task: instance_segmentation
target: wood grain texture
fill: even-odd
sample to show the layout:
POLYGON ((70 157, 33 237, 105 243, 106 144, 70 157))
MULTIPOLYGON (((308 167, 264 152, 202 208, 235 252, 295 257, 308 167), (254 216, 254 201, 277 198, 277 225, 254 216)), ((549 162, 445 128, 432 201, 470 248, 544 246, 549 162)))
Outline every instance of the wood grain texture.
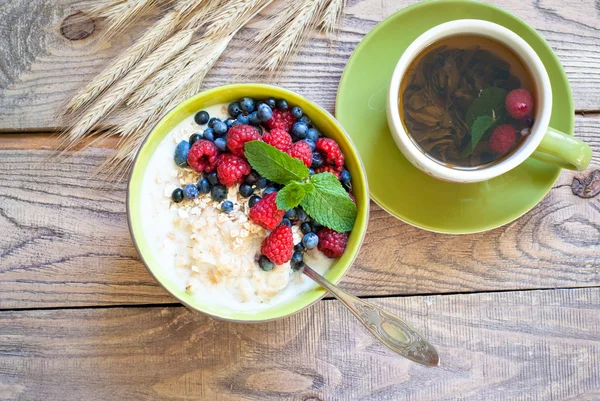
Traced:
MULTIPOLYGON (((47 135, 1 135, 0 140, 0 232, 4 233, 0 238, 0 309, 127 304, 167 303, 174 301, 146 272, 130 240, 125 213, 125 184, 114 186, 90 175, 110 152, 115 139, 107 139, 100 148, 91 148, 58 162, 49 158, 55 142, 47 135)), ((343 287, 361 296, 376 296, 521 289, 600 286, 600 197, 585 199, 573 195, 571 184, 574 177, 582 177, 600 168, 600 160, 594 159, 589 170, 583 173, 564 172, 556 186, 539 206, 517 221, 501 228, 484 233, 464 236, 451 236, 431 233, 403 224, 373 204, 367 235, 358 259, 342 282, 343 287)), ((600 151, 600 117, 577 117, 577 136, 592 145, 597 155, 600 151)))
POLYGON ((410 320, 437 348, 441 356, 440 368, 427 368, 398 357, 375 340, 336 300, 326 300, 290 318, 266 324, 246 325, 219 322, 179 307, 125 308, 0 312, 0 399, 61 401, 76 400, 261 400, 337 400, 419 400, 600 400, 600 289, 581 289, 377 299, 372 301, 410 320))
MULTIPOLYGON (((62 36, 60 28, 62 21, 77 10, 85 10, 94 0, 12 0, 0 4, 0 108, 0 130, 33 130, 44 131, 56 128, 58 124, 56 117, 70 96, 108 63, 110 59, 128 46, 140 31, 135 28, 130 35, 123 35, 108 45, 94 46, 103 29, 101 22, 96 23, 94 34, 84 39, 74 41, 62 36)), ((493 3, 517 15, 540 31, 556 52, 564 66, 572 86, 576 108, 582 110, 600 110, 600 32, 599 3, 593 0, 582 0, 568 7, 560 0, 494 0, 493 3)), ((333 110, 339 79, 347 60, 358 43, 378 22, 400 9, 417 1, 411 0, 354 0, 349 2, 345 22, 336 47, 321 36, 316 36, 301 51, 300 59, 295 60, 278 83, 287 88, 301 93, 329 110, 333 110)), ((253 37, 262 24, 258 21, 240 33, 232 42, 227 53, 208 76, 204 88, 230 83, 249 78, 235 78, 243 70, 242 61, 247 48, 246 41, 253 37)))

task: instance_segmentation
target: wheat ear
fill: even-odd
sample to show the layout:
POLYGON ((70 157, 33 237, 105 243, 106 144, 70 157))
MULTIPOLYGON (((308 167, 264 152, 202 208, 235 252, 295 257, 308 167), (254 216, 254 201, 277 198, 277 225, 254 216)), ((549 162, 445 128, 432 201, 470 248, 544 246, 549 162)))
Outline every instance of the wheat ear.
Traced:
POLYGON ((322 28, 329 37, 333 36, 339 29, 346 3, 346 0, 330 0, 329 4, 326 7, 323 16, 321 20, 321 24, 322 28))
POLYGON ((76 123, 67 133, 69 139, 74 142, 95 126, 99 120, 109 114, 112 110, 123 102, 144 80, 158 69, 166 62, 187 46, 191 39, 194 30, 185 30, 177 33, 142 61, 131 71, 126 76, 121 79, 83 114, 76 123))

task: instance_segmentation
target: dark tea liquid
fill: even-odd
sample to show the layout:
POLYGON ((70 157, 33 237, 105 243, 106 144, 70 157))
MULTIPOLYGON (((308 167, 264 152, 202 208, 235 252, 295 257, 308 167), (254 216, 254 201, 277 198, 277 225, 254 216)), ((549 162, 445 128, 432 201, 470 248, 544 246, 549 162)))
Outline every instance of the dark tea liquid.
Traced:
POLYGON ((423 153, 437 162, 454 168, 469 169, 485 166, 500 160, 512 152, 525 140, 535 115, 522 119, 511 118, 505 106, 505 95, 515 89, 524 88, 530 92, 536 102, 535 90, 531 76, 519 57, 501 43, 483 36, 471 35, 458 35, 443 39, 431 45, 415 58, 402 80, 399 99, 399 112, 406 131, 423 153), (494 146, 490 147, 490 137, 495 128, 508 123, 516 130, 516 140, 509 150, 503 152, 493 151, 494 146))

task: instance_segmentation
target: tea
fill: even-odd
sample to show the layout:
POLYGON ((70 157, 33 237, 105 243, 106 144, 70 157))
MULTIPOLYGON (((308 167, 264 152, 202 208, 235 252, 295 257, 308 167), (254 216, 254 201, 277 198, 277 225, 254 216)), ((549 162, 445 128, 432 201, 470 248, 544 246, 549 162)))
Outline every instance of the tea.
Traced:
POLYGON ((499 42, 482 36, 470 35, 458 35, 443 39, 431 45, 414 59, 402 80, 399 102, 399 112, 406 130, 416 145, 429 157, 440 163, 454 168, 469 169, 488 165, 504 158, 524 141, 535 118, 533 105, 535 96, 532 77, 517 55, 499 42))

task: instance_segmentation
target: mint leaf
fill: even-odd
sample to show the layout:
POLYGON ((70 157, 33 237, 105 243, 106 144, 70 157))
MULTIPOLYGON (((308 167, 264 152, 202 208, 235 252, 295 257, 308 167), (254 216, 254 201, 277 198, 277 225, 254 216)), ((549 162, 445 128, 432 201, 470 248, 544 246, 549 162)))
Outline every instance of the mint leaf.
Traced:
POLYGON ((320 224, 339 232, 347 232, 352 230, 357 214, 357 208, 348 195, 337 178, 332 173, 320 173, 310 177, 310 183, 314 185, 314 191, 308 192, 300 203, 307 214, 320 224))
POLYGON ((291 209, 299 205, 304 198, 306 194, 306 190, 305 188, 308 183, 301 183, 294 181, 288 184, 277 193, 276 202, 278 209, 282 210, 286 210, 291 209))
POLYGON ((270 145, 260 141, 250 141, 245 144, 245 155, 252 167, 260 174, 269 180, 285 185, 293 181, 302 181, 306 179, 310 176, 309 171, 302 161, 294 158, 270 145))
POLYGON ((470 155, 474 150, 477 144, 481 139, 487 130, 489 129, 493 122, 492 117, 486 115, 482 116, 478 116, 471 127, 471 139, 465 150, 461 154, 462 157, 466 157, 470 155))
POLYGON ((505 105, 505 100, 507 93, 506 89, 495 87, 490 87, 483 90, 480 94, 470 105, 467 111, 465 121, 469 127, 472 127, 478 116, 489 116, 495 120, 502 118, 506 114, 505 105))

